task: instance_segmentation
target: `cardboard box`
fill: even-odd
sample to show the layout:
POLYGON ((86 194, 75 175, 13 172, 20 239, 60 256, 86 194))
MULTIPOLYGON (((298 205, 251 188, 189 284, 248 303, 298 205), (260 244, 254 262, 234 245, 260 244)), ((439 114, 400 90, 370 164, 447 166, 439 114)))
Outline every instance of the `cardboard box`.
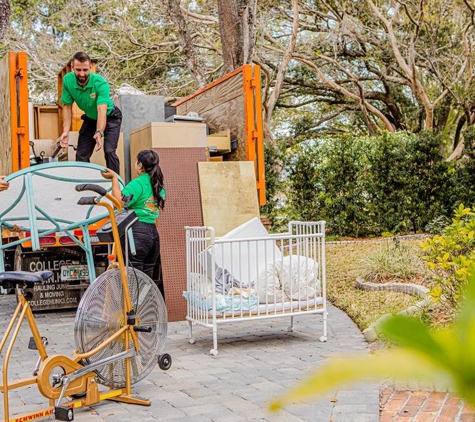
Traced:
POLYGON ((131 131, 130 138, 130 150, 131 178, 137 177, 134 170, 134 165, 137 155, 141 150, 157 148, 187 148, 206 147, 206 125, 202 123, 151 122, 131 131))
POLYGON ((232 151, 231 150, 230 130, 228 129, 223 131, 208 135, 206 139, 207 146, 208 146, 211 152, 227 153, 232 151))
POLYGON ((214 162, 222 162, 223 160, 223 156, 211 156, 209 159, 209 161, 214 162))

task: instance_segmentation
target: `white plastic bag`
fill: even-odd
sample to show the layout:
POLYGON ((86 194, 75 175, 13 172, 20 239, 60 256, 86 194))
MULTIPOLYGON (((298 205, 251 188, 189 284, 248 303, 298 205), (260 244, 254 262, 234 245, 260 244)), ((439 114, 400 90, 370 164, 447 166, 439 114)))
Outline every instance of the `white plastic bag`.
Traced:
POLYGON ((282 284, 283 291, 292 300, 309 300, 321 295, 321 291, 320 282, 318 278, 318 263, 313 259, 298 255, 290 255, 284 257, 280 265, 279 277, 282 284))
POLYGON ((256 290, 259 297, 259 303, 265 303, 272 304, 282 302, 287 300, 282 289, 279 273, 281 272, 282 261, 280 260, 276 262, 270 262, 263 268, 259 272, 257 278, 254 283, 254 289, 256 290))

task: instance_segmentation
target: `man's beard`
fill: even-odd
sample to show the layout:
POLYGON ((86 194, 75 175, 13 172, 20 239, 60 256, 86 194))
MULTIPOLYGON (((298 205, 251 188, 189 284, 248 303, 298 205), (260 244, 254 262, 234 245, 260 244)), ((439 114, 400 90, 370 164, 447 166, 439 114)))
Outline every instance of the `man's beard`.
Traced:
POLYGON ((78 76, 76 75, 77 82, 81 85, 83 85, 87 83, 89 76, 90 75, 86 76, 78 76))

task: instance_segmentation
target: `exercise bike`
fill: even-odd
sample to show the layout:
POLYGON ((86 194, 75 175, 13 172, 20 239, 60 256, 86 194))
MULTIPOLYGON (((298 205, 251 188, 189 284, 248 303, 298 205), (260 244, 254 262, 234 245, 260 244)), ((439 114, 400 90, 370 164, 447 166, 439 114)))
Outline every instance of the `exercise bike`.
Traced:
POLYGON ((58 354, 49 356, 46 350, 47 339, 41 336, 29 303, 24 294, 24 289, 45 281, 54 275, 51 271, 30 272, 16 271, 0 272, 0 287, 7 289, 15 288, 18 302, 12 318, 0 343, 1 354, 10 338, 9 344, 4 353, 2 390, 4 395, 4 421, 9 422, 9 392, 18 388, 36 384, 41 394, 49 400, 49 406, 36 412, 21 416, 19 420, 33 420, 52 415, 58 420, 71 422, 74 418, 74 409, 93 405, 106 400, 149 406, 151 401, 132 394, 131 386, 148 375, 157 363, 162 370, 168 370, 172 363, 170 355, 162 353, 167 333, 167 316, 163 298, 156 284, 144 273, 126 266, 122 253, 119 233, 125 231, 134 222, 129 213, 120 212, 116 218, 113 205, 120 211, 120 203, 101 186, 93 184, 80 184, 75 187, 78 192, 89 190, 100 196, 80 197, 79 205, 92 205, 106 207, 110 217, 108 225, 96 233, 114 241, 114 251, 109 257, 111 264, 108 270, 94 280, 84 294, 77 310, 74 327, 75 349, 70 357, 58 354), (31 377, 12 381, 8 381, 8 367, 21 326, 25 319, 31 332, 29 348, 37 350, 39 356, 31 377), (99 385, 107 387, 99 390, 99 385))

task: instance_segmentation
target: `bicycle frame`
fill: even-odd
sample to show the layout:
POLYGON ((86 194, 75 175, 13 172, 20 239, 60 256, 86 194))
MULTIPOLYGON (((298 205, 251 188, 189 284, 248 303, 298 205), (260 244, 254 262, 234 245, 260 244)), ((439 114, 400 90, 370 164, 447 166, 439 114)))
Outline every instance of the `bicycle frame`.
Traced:
MULTIPOLYGON (((138 332, 134 331, 134 325, 127 324, 128 314, 133 309, 129 290, 126 270, 121 246, 118 228, 113 206, 106 202, 101 202, 101 197, 94 197, 94 204, 106 208, 110 216, 117 261, 121 277, 123 292, 123 318, 124 324, 121 328, 92 350, 86 353, 79 353, 75 349, 72 359, 62 355, 48 356, 33 313, 29 303, 24 296, 22 287, 17 285, 18 304, 0 344, 0 354, 4 348, 11 334, 11 338, 6 352, 3 364, 3 382, 0 389, 4 394, 4 421, 9 422, 9 392, 20 387, 37 384, 40 391, 49 401, 49 407, 45 409, 20 417, 19 420, 32 420, 44 417, 52 414, 55 408, 55 400, 57 399, 56 407, 60 404, 63 397, 86 392, 85 399, 66 404, 66 408, 77 408, 94 404, 107 399, 131 404, 150 405, 151 401, 132 396, 131 387, 131 359, 133 352, 129 345, 131 339, 135 350, 139 350, 138 332), (8 365, 13 349, 25 317, 38 350, 39 358, 36 374, 29 378, 8 382, 8 365), (125 358, 125 387, 100 393, 98 387, 94 370, 101 366, 125 358), (120 337, 124 337, 125 351, 90 365, 82 366, 80 361, 89 358, 120 337), (62 367, 66 373, 62 382, 61 392, 50 383, 49 375, 51 370, 58 366, 62 367)), ((106 192, 105 197, 120 211, 120 203, 110 194, 106 192)))

